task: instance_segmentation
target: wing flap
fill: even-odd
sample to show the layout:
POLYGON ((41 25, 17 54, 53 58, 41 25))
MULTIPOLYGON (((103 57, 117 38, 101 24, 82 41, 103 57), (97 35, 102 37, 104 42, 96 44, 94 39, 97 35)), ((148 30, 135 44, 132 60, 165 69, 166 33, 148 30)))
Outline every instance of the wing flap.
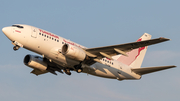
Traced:
POLYGON ((138 68, 133 68, 135 69, 132 68, 131 70, 136 73, 140 75, 142 75, 150 73, 159 71, 172 68, 177 67, 173 65, 171 66, 166 66, 152 67, 138 68))
POLYGON ((35 70, 31 71, 31 73, 36 75, 36 76, 47 73, 49 71, 41 71, 37 69, 33 69, 35 70))

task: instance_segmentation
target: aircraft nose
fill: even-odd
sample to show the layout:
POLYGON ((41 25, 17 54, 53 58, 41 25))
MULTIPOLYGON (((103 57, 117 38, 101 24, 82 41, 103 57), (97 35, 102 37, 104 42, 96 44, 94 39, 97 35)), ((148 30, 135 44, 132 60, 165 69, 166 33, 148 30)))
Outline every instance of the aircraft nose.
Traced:
POLYGON ((2 31, 7 37, 11 32, 11 27, 4 27, 3 29, 2 27, 2 31))
POLYGON ((8 27, 4 27, 3 29, 2 27, 2 31, 4 34, 8 32, 9 28, 8 27))
POLYGON ((3 30, 1 31, 6 35, 7 39, 8 37, 11 41, 12 37, 12 28, 10 27, 5 27, 1 29, 3 30))

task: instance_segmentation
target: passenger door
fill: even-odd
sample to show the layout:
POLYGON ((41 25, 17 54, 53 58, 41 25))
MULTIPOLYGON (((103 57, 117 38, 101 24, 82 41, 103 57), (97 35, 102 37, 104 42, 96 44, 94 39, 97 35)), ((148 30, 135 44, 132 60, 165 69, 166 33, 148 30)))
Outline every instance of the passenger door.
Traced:
POLYGON ((33 27, 32 26, 32 30, 31 37, 36 38, 37 36, 37 29, 33 27))

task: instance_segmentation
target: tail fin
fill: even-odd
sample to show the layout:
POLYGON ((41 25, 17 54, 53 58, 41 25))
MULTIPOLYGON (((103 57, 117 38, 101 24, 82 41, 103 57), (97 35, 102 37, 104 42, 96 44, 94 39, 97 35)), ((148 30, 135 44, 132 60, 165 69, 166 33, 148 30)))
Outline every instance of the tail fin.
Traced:
MULTIPOLYGON (((147 46, 145 47, 141 47, 137 49, 135 49, 131 51, 126 53, 128 56, 121 55, 117 60, 120 62, 121 62, 131 67, 136 68, 140 68, 144 58, 145 54, 147 50, 147 46)), ((144 33, 137 41, 137 42, 140 41, 147 40, 151 39, 151 35, 147 33, 144 33)))

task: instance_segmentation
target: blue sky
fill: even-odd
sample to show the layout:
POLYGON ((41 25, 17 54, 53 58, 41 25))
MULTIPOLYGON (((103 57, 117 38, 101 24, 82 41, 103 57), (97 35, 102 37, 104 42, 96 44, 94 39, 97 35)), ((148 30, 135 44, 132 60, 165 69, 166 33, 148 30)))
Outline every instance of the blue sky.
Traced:
POLYGON ((1 57, 0 66, 0 101, 10 101, 14 100, 23 101, 57 101, 61 100, 66 101, 90 101, 94 100, 103 101, 121 101, 119 100, 128 101, 153 101, 151 100, 160 101, 170 101, 168 100, 176 101, 180 99, 179 92, 180 94, 180 71, 179 67, 180 63, 179 60, 180 54, 179 49, 180 25, 179 0, 153 0, 149 1, 145 0, 80 0, 50 0, 32 0, 28 1, 24 0, 1 0, 0 7, 1 16, 0 17, 0 28, 14 24, 26 24, 41 28, 51 32, 87 47, 97 47, 132 42, 138 39, 142 34, 146 32, 152 35, 152 38, 164 37, 172 39, 170 41, 154 45, 149 47, 142 66, 144 67, 168 65, 177 65, 177 68, 150 74, 143 76, 141 80, 129 80, 120 81, 101 78, 81 73, 79 75, 75 72, 70 76, 63 74, 59 74, 55 76, 49 73, 44 75, 36 76, 30 73, 32 69, 23 65, 23 59, 26 54, 36 54, 22 48, 15 52, 12 48, 13 46, 3 33, 0 34, 1 57))

